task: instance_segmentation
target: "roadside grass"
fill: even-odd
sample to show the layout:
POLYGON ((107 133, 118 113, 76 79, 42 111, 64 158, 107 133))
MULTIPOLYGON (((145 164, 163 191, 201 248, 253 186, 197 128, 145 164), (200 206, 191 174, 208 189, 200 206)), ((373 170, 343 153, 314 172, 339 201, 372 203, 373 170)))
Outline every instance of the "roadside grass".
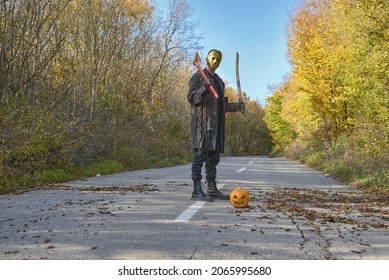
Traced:
POLYGON ((74 166, 61 169, 43 170, 38 170, 33 173, 35 174, 28 175, 28 174, 6 179, 2 178, 0 180, 0 195, 15 193, 19 193, 31 189, 43 187, 47 187, 73 180, 81 179, 95 176, 98 174, 104 175, 133 170, 164 167, 172 166, 189 162, 189 156, 185 157, 181 155, 183 157, 174 157, 170 159, 164 158, 137 158, 138 160, 137 164, 127 165, 121 163, 115 160, 109 160, 98 163, 94 163, 86 166, 74 166))
POLYGON ((38 187, 46 187, 58 183, 94 176, 97 174, 109 174, 125 170, 123 165, 116 161, 106 161, 103 162, 86 166, 69 167, 65 169, 39 170, 35 171, 34 174, 27 174, 7 179, 2 179, 0 182, 0 194, 16 193, 31 189, 38 187))
POLYGON ((363 189, 389 190, 389 173, 386 165, 382 159, 377 159, 372 156, 366 156, 360 151, 351 150, 349 147, 346 149, 336 150, 331 148, 324 151, 313 152, 302 158, 297 159, 310 166, 330 175, 333 178, 353 186, 363 189))

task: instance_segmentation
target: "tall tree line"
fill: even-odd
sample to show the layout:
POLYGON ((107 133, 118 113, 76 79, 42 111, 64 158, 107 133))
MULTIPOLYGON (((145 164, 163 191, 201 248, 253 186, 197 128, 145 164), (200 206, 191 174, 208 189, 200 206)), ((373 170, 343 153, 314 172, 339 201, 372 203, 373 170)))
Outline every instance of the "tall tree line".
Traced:
POLYGON ((157 11, 149 0, 0 0, 0 159, 1 173, 0 186, 13 178, 28 177, 41 170, 75 167, 106 160, 115 160, 130 168, 146 167, 145 162, 183 160, 190 152, 190 110, 186 95, 189 79, 195 69, 190 62, 195 51, 203 49, 200 44, 201 37, 195 33, 197 23, 191 20, 191 9, 185 0, 171 0, 167 12, 157 11))
POLYGON ((389 2, 384 0, 307 0, 291 17, 288 28, 288 52, 293 72, 281 84, 274 88, 273 94, 267 101, 267 123, 272 132, 273 138, 279 149, 286 151, 290 155, 320 166, 360 185, 384 186, 389 184, 389 46, 389 2))

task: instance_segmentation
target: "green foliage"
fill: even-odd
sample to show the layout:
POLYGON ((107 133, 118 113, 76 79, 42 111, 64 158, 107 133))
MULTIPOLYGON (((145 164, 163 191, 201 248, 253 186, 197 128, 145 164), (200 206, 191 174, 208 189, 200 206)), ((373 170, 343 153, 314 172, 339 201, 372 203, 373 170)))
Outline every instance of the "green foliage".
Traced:
MULTIPOLYGON (((85 166, 66 166, 65 169, 50 169, 36 170, 31 174, 23 174, 18 172, 19 176, 10 176, 7 178, 0 179, 0 194, 10 193, 14 193, 38 186, 51 186, 51 184, 64 182, 75 179, 95 176, 98 174, 109 174, 126 170, 126 168, 119 162, 112 160, 96 163, 85 166)), ((45 166, 43 167, 50 168, 45 166)))
POLYGON ((305 160, 305 163, 309 165, 309 166, 318 167, 323 163, 323 158, 324 160, 325 154, 322 152, 316 152, 309 154, 305 160))
POLYGON ((281 115, 283 106, 282 104, 284 98, 282 93, 275 93, 267 99, 266 114, 264 119, 271 133, 272 139, 276 149, 281 150, 285 150, 288 146, 296 137, 296 133, 289 122, 281 115))
POLYGON ((59 169, 55 169, 53 170, 45 170, 39 171, 39 170, 35 172, 33 177, 38 181, 36 182, 51 183, 55 183, 67 181, 72 179, 72 175, 68 173, 63 170, 59 169))
POLYGON ((98 174, 109 174, 117 172, 124 171, 125 167, 120 163, 116 161, 112 160, 109 160, 104 162, 98 163, 94 163, 82 168, 81 172, 82 176, 90 177, 94 176, 98 174))

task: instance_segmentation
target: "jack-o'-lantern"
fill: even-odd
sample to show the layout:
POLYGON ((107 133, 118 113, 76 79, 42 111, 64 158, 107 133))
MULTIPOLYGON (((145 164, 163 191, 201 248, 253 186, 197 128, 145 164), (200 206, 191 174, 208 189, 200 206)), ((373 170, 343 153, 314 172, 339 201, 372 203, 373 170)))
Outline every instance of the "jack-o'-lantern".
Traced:
POLYGON ((234 208, 244 208, 248 206, 250 197, 249 193, 245 190, 241 188, 237 189, 234 189, 230 194, 230 202, 234 208))

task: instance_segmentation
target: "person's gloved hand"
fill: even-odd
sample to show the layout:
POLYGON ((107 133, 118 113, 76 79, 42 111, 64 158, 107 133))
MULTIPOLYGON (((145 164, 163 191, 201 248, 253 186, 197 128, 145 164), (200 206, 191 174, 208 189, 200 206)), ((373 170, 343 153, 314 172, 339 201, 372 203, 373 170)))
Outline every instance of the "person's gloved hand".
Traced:
POLYGON ((213 85, 214 87, 214 83, 212 79, 206 80, 201 77, 200 80, 203 85, 207 87, 210 87, 208 86, 213 85))
POLYGON ((202 93, 202 97, 203 101, 207 101, 209 99, 210 93, 209 86, 212 85, 214 86, 214 83, 212 79, 206 80, 201 77, 200 80, 202 84, 202 87, 205 87, 205 89, 202 93))

